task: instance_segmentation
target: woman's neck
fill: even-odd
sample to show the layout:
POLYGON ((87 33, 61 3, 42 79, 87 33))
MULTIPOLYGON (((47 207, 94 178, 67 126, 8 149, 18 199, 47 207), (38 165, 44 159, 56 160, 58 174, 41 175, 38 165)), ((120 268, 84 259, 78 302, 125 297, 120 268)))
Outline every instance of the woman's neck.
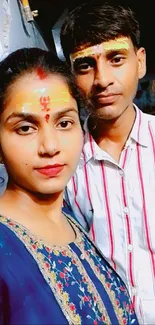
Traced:
MULTIPOLYGON (((15 211, 17 209, 21 213, 31 218, 33 216, 37 215, 37 218, 46 218, 52 221, 56 221, 54 220, 56 219, 58 223, 60 218, 61 219, 62 214, 61 212, 63 200, 63 192, 56 193, 51 195, 41 194, 34 194, 30 192, 28 192, 16 186, 8 185, 8 186, 5 192, 2 197, 2 202, 6 203, 6 205, 8 201, 8 208, 10 205, 10 209, 15 211)), ((1 205, 1 199, 0 201, 0 207, 1 205)))
POLYGON ((19 188, 13 189, 9 186, 4 194, 0 199, 0 215, 4 216, 23 226, 33 235, 42 240, 45 244, 62 246, 67 245, 75 240, 75 233, 73 229, 70 224, 61 211, 62 209, 63 192, 55 194, 50 196, 42 195, 35 195, 31 193, 27 193, 19 188))

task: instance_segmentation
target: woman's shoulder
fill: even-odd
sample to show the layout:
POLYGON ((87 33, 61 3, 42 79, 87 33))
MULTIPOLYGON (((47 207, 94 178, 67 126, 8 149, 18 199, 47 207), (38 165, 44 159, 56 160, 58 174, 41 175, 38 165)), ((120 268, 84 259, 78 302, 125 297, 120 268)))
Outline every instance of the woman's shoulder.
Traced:
POLYGON ((23 243, 17 235, 16 230, 16 224, 13 223, 13 221, 4 216, 0 215, 0 276, 2 272, 4 273, 5 268, 9 267, 9 264, 12 267, 22 255, 24 259, 25 253, 26 255, 26 250, 23 243))
POLYGON ((6 244, 6 240, 10 235, 11 237, 11 233, 8 227, 7 226, 7 218, 3 217, 0 214, 0 249, 4 248, 4 241, 6 244))
MULTIPOLYGON (((14 249, 15 242, 19 240, 18 239, 13 232, 9 227, 9 219, 5 218, 0 215, 0 262, 1 264, 2 260, 7 260, 10 255, 11 257, 14 249)), ((1 267, 2 263, 0 266, 0 271, 1 269, 1 267)))

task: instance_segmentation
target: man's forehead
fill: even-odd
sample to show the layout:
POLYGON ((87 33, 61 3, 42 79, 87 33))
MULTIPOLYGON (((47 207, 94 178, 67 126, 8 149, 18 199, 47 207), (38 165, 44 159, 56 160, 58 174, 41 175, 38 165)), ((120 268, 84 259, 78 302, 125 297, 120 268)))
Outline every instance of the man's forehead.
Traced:
POLYGON ((119 50, 124 49, 128 50, 129 48, 129 38, 127 37, 118 37, 118 38, 104 42, 101 43, 96 45, 91 46, 87 46, 80 50, 76 52, 71 54, 70 57, 71 62, 74 62, 77 58, 81 58, 86 57, 97 54, 101 54, 104 52, 112 50, 119 50))

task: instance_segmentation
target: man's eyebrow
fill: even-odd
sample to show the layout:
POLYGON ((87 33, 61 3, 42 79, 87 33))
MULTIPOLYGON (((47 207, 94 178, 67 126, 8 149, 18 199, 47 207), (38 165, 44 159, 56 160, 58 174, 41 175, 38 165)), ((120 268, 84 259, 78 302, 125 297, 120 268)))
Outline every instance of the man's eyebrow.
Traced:
MULTIPOLYGON (((34 114, 26 113, 27 112, 15 113, 15 112, 13 113, 7 117, 6 122, 7 122, 12 119, 18 118, 24 120, 36 122, 41 117, 39 116, 34 114)), ((69 107, 69 108, 64 109, 54 113, 54 118, 58 118, 66 114, 72 112, 76 112, 74 113, 78 114, 78 110, 77 109, 73 107, 69 107)))
POLYGON ((123 47, 118 49, 114 47, 115 48, 113 48, 106 50, 105 48, 105 53, 107 56, 112 55, 123 54, 127 54, 129 52, 128 49, 127 49, 123 47))
POLYGON ((73 63, 74 68, 75 67, 83 63, 93 64, 95 61, 93 57, 94 56, 89 55, 88 56, 80 57, 81 58, 76 58, 73 63))
POLYGON ((82 62, 86 60, 90 60, 88 59, 92 60, 93 59, 93 55, 92 54, 88 54, 90 55, 86 55, 81 57, 76 58, 73 62, 78 62, 76 61, 81 62, 82 62))
POLYGON ((75 58, 73 61, 73 65, 74 67, 82 63, 86 63, 85 62, 93 64, 92 63, 95 61, 94 56, 95 55, 101 54, 105 54, 106 56, 120 54, 118 53, 123 54, 121 53, 126 54, 129 52, 126 48, 122 46, 122 48, 118 48, 114 47, 110 49, 106 49, 102 52, 97 52, 97 51, 93 53, 90 53, 90 54, 75 58))

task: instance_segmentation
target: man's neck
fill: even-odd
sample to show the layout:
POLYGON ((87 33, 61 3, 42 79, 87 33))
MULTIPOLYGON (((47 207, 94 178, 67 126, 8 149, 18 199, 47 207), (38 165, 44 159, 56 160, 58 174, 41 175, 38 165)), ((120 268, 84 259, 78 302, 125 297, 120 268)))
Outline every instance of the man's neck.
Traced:
POLYGON ((134 122, 136 117, 136 113, 134 108, 128 107, 123 113, 122 115, 117 118, 118 119, 108 121, 106 120, 101 119, 96 121, 96 127, 94 127, 95 125, 94 120, 90 118, 89 126, 90 128, 90 132, 92 135, 95 141, 101 149, 102 149, 110 154, 115 160, 119 161, 120 156, 121 152, 124 147, 133 127, 134 122))

